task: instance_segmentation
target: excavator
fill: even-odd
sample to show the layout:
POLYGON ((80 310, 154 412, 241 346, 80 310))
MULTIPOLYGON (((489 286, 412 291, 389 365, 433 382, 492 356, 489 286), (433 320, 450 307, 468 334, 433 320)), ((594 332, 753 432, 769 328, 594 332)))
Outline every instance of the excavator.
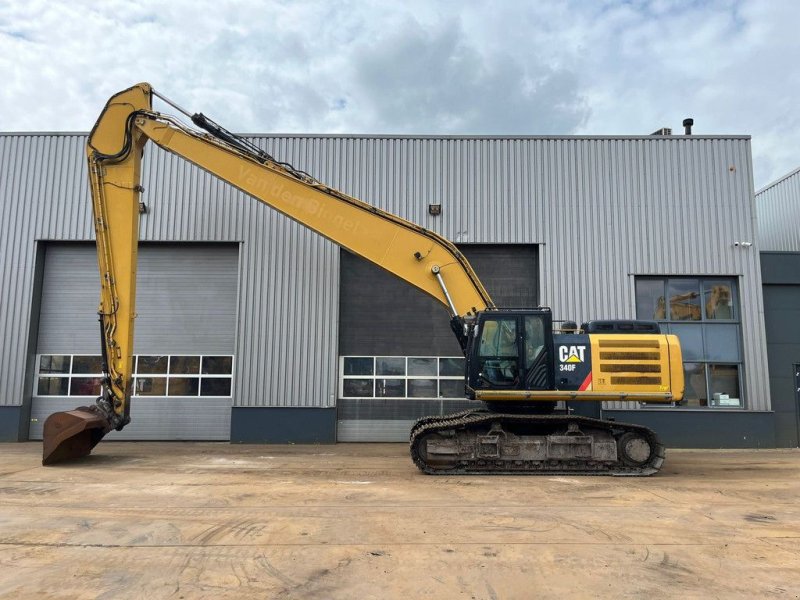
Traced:
POLYGON ((505 474, 652 475, 663 465, 665 450, 656 433, 646 427, 554 410, 576 402, 635 401, 661 404, 680 402, 684 389, 681 349, 677 336, 661 334, 657 322, 632 320, 598 320, 558 330, 549 307, 497 308, 467 260, 454 244, 436 233, 325 185, 305 172, 279 160, 200 113, 190 113, 143 82, 111 96, 90 133, 86 147, 101 288, 99 310, 103 379, 96 405, 52 414, 43 425, 43 465, 85 457, 111 430, 120 430, 130 422, 139 213, 143 148, 149 141, 197 166, 438 300, 449 311, 450 325, 465 356, 465 394, 477 407, 461 413, 420 418, 410 430, 410 452, 414 463, 426 474, 505 474), (193 125, 152 109, 155 96, 189 119, 193 125))

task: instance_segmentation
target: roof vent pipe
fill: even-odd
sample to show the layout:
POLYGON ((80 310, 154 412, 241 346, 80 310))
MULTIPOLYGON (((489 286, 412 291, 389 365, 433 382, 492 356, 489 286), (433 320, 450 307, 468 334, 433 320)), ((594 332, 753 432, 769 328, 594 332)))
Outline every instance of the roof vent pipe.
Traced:
POLYGON ((685 129, 685 135, 692 135, 692 127, 695 121, 691 118, 685 118, 682 123, 685 129))

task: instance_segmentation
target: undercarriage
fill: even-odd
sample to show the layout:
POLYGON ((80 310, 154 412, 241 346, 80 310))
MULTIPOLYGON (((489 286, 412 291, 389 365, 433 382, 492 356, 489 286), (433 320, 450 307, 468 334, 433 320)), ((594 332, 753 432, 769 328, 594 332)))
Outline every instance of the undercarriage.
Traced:
POLYGON ((416 422, 410 433, 411 457, 422 472, 434 475, 457 474, 547 474, 645 476, 658 472, 664 462, 665 450, 653 431, 643 426, 578 416, 556 415, 505 414, 480 409, 449 415, 423 418, 416 422))

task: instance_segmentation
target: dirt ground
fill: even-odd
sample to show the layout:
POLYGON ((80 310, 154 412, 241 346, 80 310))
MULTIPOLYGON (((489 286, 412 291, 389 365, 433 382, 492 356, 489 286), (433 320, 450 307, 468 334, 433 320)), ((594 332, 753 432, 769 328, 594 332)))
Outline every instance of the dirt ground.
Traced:
POLYGON ((509 598, 800 598, 800 451, 670 451, 663 472, 652 478, 564 477, 431 477, 418 473, 402 444, 342 444, 334 446, 246 446, 205 443, 102 443, 92 456, 72 464, 41 468, 39 443, 0 445, 0 598, 319 598, 323 599, 414 598, 504 599, 509 598))

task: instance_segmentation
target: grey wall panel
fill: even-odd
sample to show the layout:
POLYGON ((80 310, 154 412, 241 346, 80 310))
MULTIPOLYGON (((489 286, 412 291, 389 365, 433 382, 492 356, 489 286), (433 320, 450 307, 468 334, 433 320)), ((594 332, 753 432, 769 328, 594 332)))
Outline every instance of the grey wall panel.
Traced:
MULTIPOLYGON (((334 186, 434 230, 459 243, 540 243, 541 303, 552 306, 556 319, 631 318, 635 316, 634 276, 675 274, 739 276, 744 319, 742 324, 746 366, 745 387, 750 409, 769 409, 769 399, 758 254, 755 248, 734 246, 734 242, 755 240, 752 170, 749 139, 730 137, 551 138, 421 138, 303 137, 258 137, 265 147, 334 186), (442 203, 441 217, 427 215, 428 203, 442 203)), ((635 408, 628 403, 612 403, 609 408, 635 408)))
POLYGON ((395 442, 404 441, 408 439, 411 428, 416 420, 339 420, 337 430, 337 441, 342 442, 395 442))
POLYGON ((638 411, 613 411, 604 415, 620 422, 639 424, 658 432, 659 438, 667 448, 774 448, 776 443, 775 432, 775 414, 771 412, 722 410, 673 411, 669 410, 642 410, 638 411))
POLYGON ((277 444, 315 444, 336 442, 336 407, 320 408, 298 407, 275 407, 267 408, 233 407, 231 414, 231 424, 230 439, 232 443, 277 444))
POLYGON ((26 369, 28 338, 31 330, 31 313, 36 261, 36 231, 42 221, 59 222, 62 217, 54 214, 55 209, 49 203, 52 198, 55 182, 60 181, 65 173, 80 172, 80 149, 83 136, 42 136, 13 135, 0 137, 0 405, 18 405, 22 403, 26 369))
MULTIPOLYGON (((714 274, 740 276, 747 388, 750 408, 768 409, 769 399, 759 266, 756 250, 733 246, 733 242, 756 239, 749 137, 460 138, 331 136, 255 136, 255 143, 334 186, 432 229, 459 243, 541 244, 541 303, 551 305, 557 318, 634 317, 633 276, 648 274, 714 274), (427 214, 428 203, 442 203, 444 212, 437 218, 427 214)), ((335 403, 338 296, 338 252, 335 246, 166 153, 151 147, 147 150, 143 181, 150 212, 142 218, 142 239, 152 241, 241 241, 239 320, 236 343, 236 406, 331 406, 335 403)), ((0 403, 21 404, 26 335, 29 329, 35 239, 90 240, 92 236, 81 135, 0 135, 0 297, 4 311, 0 317, 0 403)))
POLYGON ((800 167, 780 179, 759 190, 756 194, 756 204, 758 220, 758 248, 763 251, 779 251, 800 252, 800 167))
MULTIPOLYGON (((230 399, 220 398, 137 398, 131 408, 132 422, 121 431, 112 431, 103 439, 112 440, 228 440, 230 435, 231 405, 230 399)), ((31 411, 30 439, 37 440, 42 439, 42 430, 45 419, 54 412, 75 409, 75 399, 65 398, 34 398, 31 411)))
MULTIPOLYGON (((235 341, 238 263, 238 246, 229 244, 149 244, 140 246, 137 285, 137 312, 134 354, 158 353, 233 354, 235 341)), ((43 289, 39 323, 38 354, 99 354, 99 327, 96 314, 99 291, 99 278, 94 245, 77 243, 67 244, 52 243, 46 245, 43 289)))
MULTIPOLYGON (((409 398, 400 400, 396 399, 364 399, 346 398, 339 399, 337 408, 338 412, 337 416, 340 421, 371 420, 415 420, 429 415, 455 413, 470 409, 482 408, 483 404, 477 401, 450 399, 419 399, 409 398)), ((407 441, 408 435, 404 438, 395 441, 407 441)))
POLYGON ((30 406, 0 406, 0 443, 13 442, 19 441, 27 439, 27 432, 23 430, 23 423, 27 424, 30 406))
POLYGON ((761 252, 760 256, 762 272, 762 280, 764 284, 777 284, 800 285, 800 251, 796 252, 761 252))

